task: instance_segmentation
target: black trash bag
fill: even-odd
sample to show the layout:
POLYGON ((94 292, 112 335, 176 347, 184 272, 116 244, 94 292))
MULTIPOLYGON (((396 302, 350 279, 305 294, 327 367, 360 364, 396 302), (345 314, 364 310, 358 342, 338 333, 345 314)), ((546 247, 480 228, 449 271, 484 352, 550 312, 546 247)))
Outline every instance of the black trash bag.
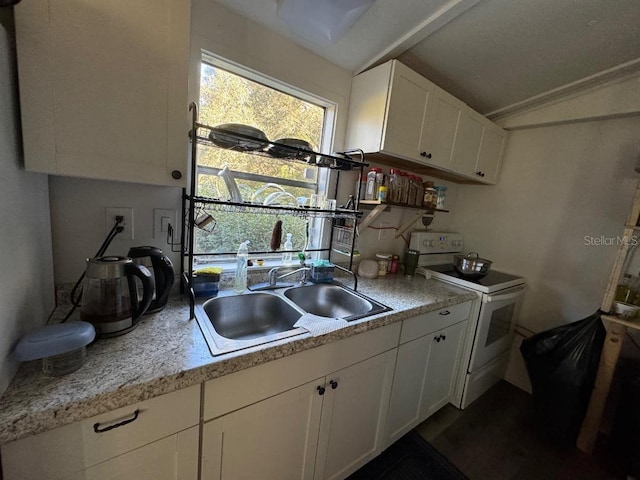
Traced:
POLYGON ((524 340, 520 347, 531 382, 537 425, 543 434, 558 445, 570 446, 575 444, 581 424, 586 412, 594 384, 606 331, 600 319, 600 310, 587 318, 542 332, 524 340))

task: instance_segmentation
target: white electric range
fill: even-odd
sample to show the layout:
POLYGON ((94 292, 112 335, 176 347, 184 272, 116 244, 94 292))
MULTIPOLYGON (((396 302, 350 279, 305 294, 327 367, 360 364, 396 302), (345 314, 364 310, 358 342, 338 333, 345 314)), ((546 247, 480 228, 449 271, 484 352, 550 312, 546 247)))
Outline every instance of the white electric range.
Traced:
POLYGON ((410 249, 420 251, 417 273, 444 282, 473 291, 477 294, 477 300, 472 309, 463 352, 462 372, 456 389, 455 398, 459 408, 464 408, 504 377, 507 367, 520 305, 526 286, 524 278, 491 269, 486 276, 478 280, 472 280, 459 274, 453 267, 453 256, 464 252, 464 240, 462 234, 437 232, 415 232, 411 234, 410 249))

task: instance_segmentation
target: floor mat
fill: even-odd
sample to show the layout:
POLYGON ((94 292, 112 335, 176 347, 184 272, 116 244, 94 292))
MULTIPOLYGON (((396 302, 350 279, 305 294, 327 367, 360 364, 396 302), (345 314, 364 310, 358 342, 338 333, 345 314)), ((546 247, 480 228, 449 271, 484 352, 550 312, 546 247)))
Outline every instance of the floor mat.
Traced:
POLYGON ((350 476, 347 480, 464 480, 468 478, 416 432, 411 431, 396 442, 374 459, 350 476))

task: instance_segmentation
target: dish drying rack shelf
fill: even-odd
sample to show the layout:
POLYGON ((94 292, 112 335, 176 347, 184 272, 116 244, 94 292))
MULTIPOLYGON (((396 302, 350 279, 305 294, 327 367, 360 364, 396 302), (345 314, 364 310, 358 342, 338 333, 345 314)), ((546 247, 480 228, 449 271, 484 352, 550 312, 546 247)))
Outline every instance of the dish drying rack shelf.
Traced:
MULTIPOLYGON (((265 137, 251 136, 224 128, 210 126, 198 122, 198 109, 196 104, 192 103, 189 108, 192 116, 189 134, 191 146, 191 175, 189 189, 183 189, 183 217, 186 223, 181 236, 181 251, 187 259, 187 266, 181 261, 181 271, 184 289, 190 297, 190 317, 195 318, 195 296, 193 288, 193 273, 194 257, 208 254, 194 253, 194 233, 196 222, 196 214, 204 212, 208 222, 215 224, 215 219, 205 212, 211 211, 254 214, 291 215, 308 219, 332 219, 332 225, 328 248, 307 249, 307 251, 328 252, 330 262, 332 252, 338 251, 331 248, 334 238, 336 223, 344 225, 348 222, 356 230, 358 219, 364 214, 358 210, 359 197, 354 199, 353 209, 338 208, 326 209, 313 207, 271 204, 266 205, 252 202, 240 201, 235 197, 231 200, 212 198, 197 195, 196 181, 198 169, 197 160, 200 146, 204 146, 264 157, 274 160, 284 160, 335 171, 336 181, 336 194, 341 171, 358 171, 358 185, 368 164, 364 162, 364 151, 358 150, 329 154, 320 153, 308 149, 269 140, 265 137), (351 155, 357 156, 356 160, 351 155)), ((351 235, 351 243, 340 243, 346 248, 338 252, 349 257, 348 270, 337 264, 336 268, 351 272, 356 235, 351 235)))
POLYGON ((270 158, 299 162, 330 169, 347 171, 358 170, 368 166, 366 163, 344 157, 317 152, 246 135, 236 132, 225 131, 225 141, 236 140, 239 147, 224 147, 212 140, 216 133, 215 127, 195 122, 195 139, 197 144, 237 151, 270 158), (241 146, 244 145, 256 146, 247 148, 241 146))
POLYGON ((303 218, 347 218, 351 219, 361 217, 364 212, 347 209, 326 210, 312 207, 296 207, 277 205, 266 205, 247 202, 237 202, 205 197, 187 195, 185 199, 192 201, 196 204, 196 208, 201 207, 207 210, 253 214, 267 214, 278 215, 284 213, 303 218))

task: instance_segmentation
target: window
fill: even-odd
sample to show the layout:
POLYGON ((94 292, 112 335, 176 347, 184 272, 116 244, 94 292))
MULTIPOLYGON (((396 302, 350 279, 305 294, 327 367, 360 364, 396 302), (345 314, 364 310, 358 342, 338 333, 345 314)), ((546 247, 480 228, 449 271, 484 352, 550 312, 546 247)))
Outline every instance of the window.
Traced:
MULTIPOLYGON (((309 95, 206 55, 201 64, 199 110, 200 122, 212 126, 228 123, 242 124, 261 129, 270 140, 293 138, 309 142, 313 149, 320 149, 330 136, 325 127, 332 116, 332 105, 309 95)), ((219 173, 226 167, 232 173, 243 201, 257 203, 272 202, 275 197, 277 204, 293 205, 324 188, 326 173, 303 163, 263 157, 200 145, 198 149, 197 182, 198 195, 226 200, 231 198, 229 190, 219 173)), ((319 248, 320 226, 291 214, 257 214, 216 211, 210 211, 217 223, 212 233, 196 229, 195 252, 200 261, 223 260, 234 256, 240 243, 246 240, 250 240, 250 252, 259 253, 264 258, 279 258, 282 253, 272 252, 270 245, 276 221, 282 221, 282 237, 292 233, 293 248, 297 250, 319 248)))

